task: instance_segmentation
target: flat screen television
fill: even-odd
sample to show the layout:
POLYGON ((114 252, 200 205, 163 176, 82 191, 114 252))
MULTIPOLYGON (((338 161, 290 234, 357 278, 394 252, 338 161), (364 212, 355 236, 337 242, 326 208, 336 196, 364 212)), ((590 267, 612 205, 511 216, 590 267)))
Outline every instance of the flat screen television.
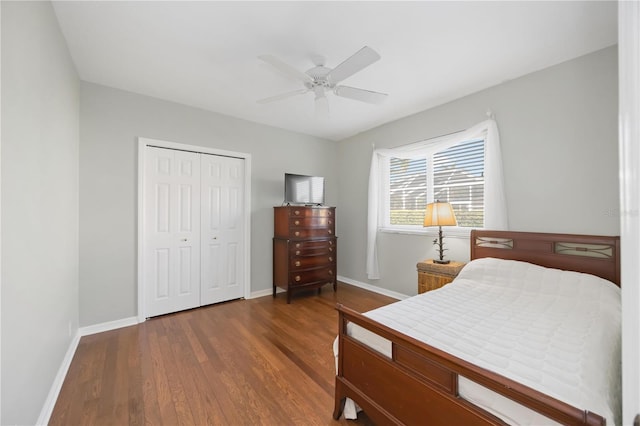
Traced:
POLYGON ((325 193, 324 188, 325 181, 324 177, 293 174, 289 173, 285 173, 284 192, 284 204, 291 204, 318 205, 323 205, 325 193))

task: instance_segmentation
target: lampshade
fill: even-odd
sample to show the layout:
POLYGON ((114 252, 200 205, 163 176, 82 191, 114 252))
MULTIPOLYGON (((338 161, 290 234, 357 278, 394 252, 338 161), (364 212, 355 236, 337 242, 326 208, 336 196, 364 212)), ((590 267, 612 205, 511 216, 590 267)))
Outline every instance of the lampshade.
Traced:
POLYGON ((427 204, 426 209, 423 227, 433 226, 457 226, 457 223, 453 209, 450 203, 436 201, 436 202, 427 204))

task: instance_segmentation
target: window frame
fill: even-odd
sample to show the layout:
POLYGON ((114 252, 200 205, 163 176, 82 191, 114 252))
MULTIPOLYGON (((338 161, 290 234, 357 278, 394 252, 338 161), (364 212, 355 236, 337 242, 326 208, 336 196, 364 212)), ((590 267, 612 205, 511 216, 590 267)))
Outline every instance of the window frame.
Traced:
MULTIPOLYGON (((424 227, 421 225, 395 225, 390 223, 391 216, 390 201, 390 188, 391 184, 390 167, 391 159, 400 157, 389 156, 382 159, 381 170, 379 176, 380 182, 381 198, 382 202, 379 205, 379 215, 381 224, 378 228, 378 232, 396 234, 423 235, 437 235, 438 231, 438 227, 424 227)), ((485 137, 474 137, 460 142, 449 147, 427 154, 414 156, 413 158, 426 158, 426 178, 427 182, 426 189, 426 203, 430 203, 434 202, 434 156, 454 146, 482 140, 483 144, 484 157, 486 158, 487 142, 485 137)), ((468 238, 472 229, 485 229, 484 222, 482 227, 445 226, 443 229, 447 236, 463 238, 468 238)), ((486 204, 483 198, 483 212, 486 211, 486 204)), ((483 176, 485 169, 483 163, 483 176)), ((483 179, 483 185, 487 183, 483 179)))

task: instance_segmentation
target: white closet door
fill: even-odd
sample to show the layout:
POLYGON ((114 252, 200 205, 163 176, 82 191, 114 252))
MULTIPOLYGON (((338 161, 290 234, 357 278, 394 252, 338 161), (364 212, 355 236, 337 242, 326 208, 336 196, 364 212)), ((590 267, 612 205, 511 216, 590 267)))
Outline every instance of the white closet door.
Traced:
POLYGON ((200 154, 160 148, 148 147, 146 153, 144 211, 145 217, 145 284, 146 316, 154 316, 200 306, 200 154))
POLYGON ((244 296, 244 218, 244 159, 202 154, 202 198, 201 202, 202 220, 202 267, 201 304, 205 305, 240 298, 244 296))

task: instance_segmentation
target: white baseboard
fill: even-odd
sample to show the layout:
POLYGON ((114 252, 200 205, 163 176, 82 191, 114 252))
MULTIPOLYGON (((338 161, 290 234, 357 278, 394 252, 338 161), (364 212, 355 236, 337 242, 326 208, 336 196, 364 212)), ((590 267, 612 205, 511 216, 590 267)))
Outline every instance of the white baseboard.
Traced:
MULTIPOLYGON (((266 290, 262 290, 256 291, 251 293, 249 298, 251 299, 272 295, 274 290, 270 289, 264 289, 266 290)), ((276 291, 277 293, 281 293, 285 292, 285 290, 277 287, 276 291)))
MULTIPOLYGON (((408 298, 410 296, 361 282, 348 278, 342 276, 338 276, 337 279, 341 282, 346 284, 351 285, 371 291, 380 294, 393 298, 400 300, 408 298)), ((251 293, 250 299, 272 295, 272 289, 266 289, 257 291, 251 293)), ((277 287, 277 293, 282 293, 286 291, 282 289, 277 287)))
POLYGON ((137 317, 131 317, 122 319, 93 325, 79 328, 79 332, 81 336, 85 336, 116 329, 138 324, 139 322, 137 317))
POLYGON ((80 331, 78 330, 72 340, 66 353, 62 363, 57 373, 44 404, 36 424, 39 425, 47 425, 49 421, 67 373, 79 343, 81 336, 80 331))
POLYGON ((123 319, 79 328, 71 342, 60 367, 48 394, 36 424, 39 425, 47 425, 51 415, 70 366, 80 341, 80 337, 137 324, 138 324, 137 316, 123 319))
MULTIPOLYGON (((78 346, 81 337, 125 327, 139 324, 138 317, 130 317, 122 319, 79 328, 76 334, 72 340, 50 390, 37 422, 37 425, 47 425, 54 408, 65 378, 78 346)), ((406 295, 341 276, 337 276, 338 281, 393 298, 400 300, 410 297, 406 295)), ((250 293, 250 299, 272 295, 272 289, 266 289, 250 293)), ((284 292, 285 290, 277 288, 278 293, 284 292)))
POLYGON ((338 281, 361 288, 396 299, 401 300, 408 298, 410 296, 400 293, 382 288, 372 285, 341 276, 337 276, 338 281))

